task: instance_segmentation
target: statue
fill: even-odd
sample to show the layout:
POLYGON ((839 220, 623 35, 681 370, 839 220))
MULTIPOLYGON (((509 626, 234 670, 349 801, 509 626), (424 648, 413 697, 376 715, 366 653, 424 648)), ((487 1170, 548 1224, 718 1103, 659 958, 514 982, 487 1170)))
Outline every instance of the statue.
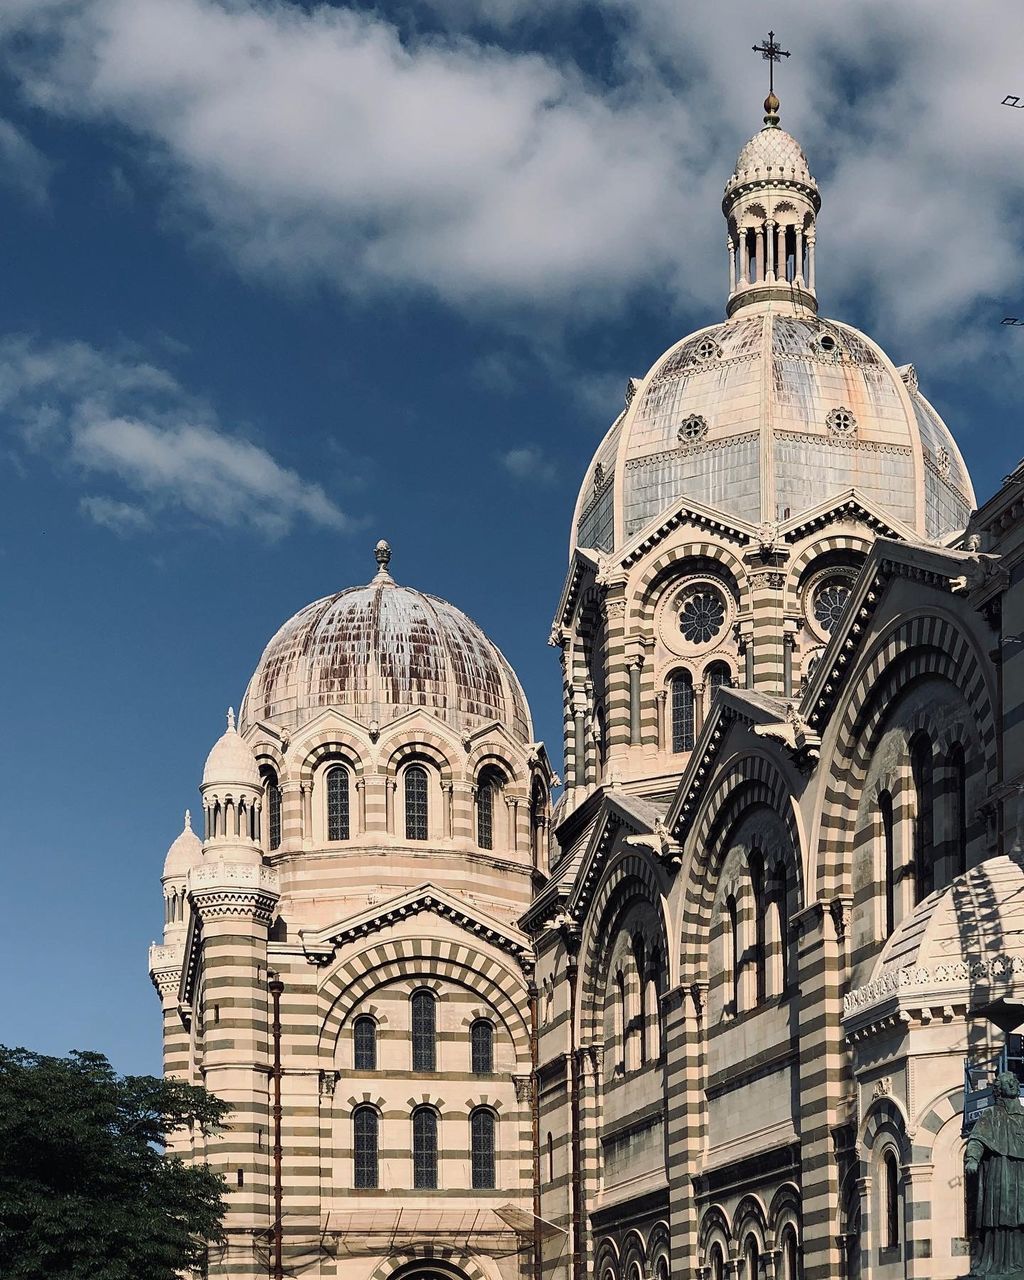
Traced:
POLYGON ((1003 1072, 996 1079, 994 1105, 982 1112, 971 1133, 965 1149, 965 1172, 977 1175, 976 1198, 976 1232, 980 1242, 978 1255, 973 1261, 971 1276, 989 1277, 993 1280, 1024 1280, 1024 1111, 1019 1100, 1019 1081, 1012 1072, 1003 1072))

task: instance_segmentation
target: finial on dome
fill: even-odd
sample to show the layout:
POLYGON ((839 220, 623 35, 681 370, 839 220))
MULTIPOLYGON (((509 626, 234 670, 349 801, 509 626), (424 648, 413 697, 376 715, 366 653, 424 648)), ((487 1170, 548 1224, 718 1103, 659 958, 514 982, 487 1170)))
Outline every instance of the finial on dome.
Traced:
POLYGON ((377 542, 374 551, 375 559, 378 566, 378 572, 375 577, 375 581, 390 579, 389 566, 392 556, 391 546, 384 538, 377 542))
POLYGON ((184 831, 191 831, 191 814, 189 809, 186 809, 184 816, 184 831))
POLYGON ((776 40, 774 31, 769 31, 767 40, 758 45, 752 46, 752 51, 760 53, 763 59, 769 61, 769 73, 770 77, 769 94, 764 103, 765 114, 764 121, 766 127, 779 127, 779 101, 774 91, 774 65, 780 60, 791 56, 790 51, 784 51, 776 40))
POLYGON ((236 727, 235 722, 235 715, 233 707, 229 707, 227 713, 227 728, 229 732, 234 731, 236 727))

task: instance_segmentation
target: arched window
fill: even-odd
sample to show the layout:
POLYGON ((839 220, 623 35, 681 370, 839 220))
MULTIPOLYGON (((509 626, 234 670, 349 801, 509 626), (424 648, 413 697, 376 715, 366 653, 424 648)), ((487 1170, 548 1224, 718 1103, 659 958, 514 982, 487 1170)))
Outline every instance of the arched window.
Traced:
POLYGON ((913 851, 915 876, 916 898, 918 902, 934 890, 934 870, 933 779, 932 744, 927 735, 920 733, 913 738, 910 744, 911 769, 915 794, 914 844, 913 851))
POLYGON ((721 1247, 717 1242, 711 1246, 710 1255, 710 1264, 711 1280, 724 1280, 724 1255, 721 1247))
POLYGON ((548 1132, 547 1137, 547 1179, 548 1183, 553 1183, 555 1176, 554 1151, 554 1141, 552 1132, 548 1132))
POLYGON ((276 774, 268 770, 264 773, 266 792, 266 803, 268 818, 268 846, 271 851, 278 849, 281 845, 282 833, 282 795, 276 774))
POLYGON ((695 731, 694 708, 694 692, 692 678, 688 672, 679 672, 671 679, 671 707, 672 751, 676 753, 693 750, 695 731))
POLYGON ((896 1153, 890 1148, 883 1157, 883 1172, 884 1218, 883 1227, 885 1248, 898 1248, 900 1244, 900 1204, 899 1171, 896 1153))
POLYGON ((531 860, 534 866, 540 866, 542 858, 541 838, 544 827, 546 812, 545 789, 539 777, 535 777, 532 787, 530 805, 530 840, 531 860))
POLYGON ((438 1125, 436 1112, 429 1105, 416 1108, 412 1115, 413 1138, 413 1186, 418 1189, 437 1189, 438 1144, 438 1125))
POLYGON ((376 1020, 371 1015, 361 1015, 355 1019, 353 1029, 354 1069, 358 1071, 372 1071, 377 1069, 376 1020))
POLYGON ((489 1108, 478 1108, 472 1112, 470 1119, 471 1135, 471 1155, 472 1185, 473 1189, 492 1189, 496 1186, 495 1167, 495 1115, 489 1108))
POLYGON ((664 1254, 658 1257, 655 1269, 655 1276, 656 1280, 670 1280, 669 1260, 664 1254))
POLYGON ((373 1107, 364 1105, 356 1108, 353 1115, 354 1182, 355 1188, 374 1188, 378 1186, 379 1172, 378 1168, 379 1116, 373 1107))
POLYGON ((766 994, 771 997, 783 995, 789 986, 788 884, 784 865, 781 861, 776 864, 772 874, 772 883, 766 906, 766 994))
POLYGON ((481 849, 493 849, 494 839, 493 825, 494 809, 494 788, 489 780, 483 779, 478 786, 476 807, 477 811, 477 843, 481 849))
POLYGON ((407 767, 404 777, 406 840, 425 840, 429 839, 428 826, 428 778, 426 768, 418 763, 407 767))
POLYGON ((950 871, 952 876, 963 875, 967 869, 966 788, 966 773, 964 752, 962 746, 957 743, 951 747, 947 757, 947 767, 950 813, 949 837, 952 843, 952 856, 950 860, 950 871))
POLYGON ((493 1073, 493 1048, 494 1030, 493 1025, 488 1019, 479 1019, 472 1024, 471 1031, 471 1064, 473 1074, 480 1075, 493 1073))
POLYGON ((731 1012, 736 1015, 740 1010, 741 949, 740 945, 738 909, 735 897, 729 894, 725 904, 728 936, 726 940, 726 957, 729 968, 728 978, 730 983, 731 1012))
POLYGON ((751 1233, 746 1239, 744 1252, 745 1268, 745 1280, 760 1280, 760 1252, 758 1239, 751 1233))
POLYGON ((894 834, 894 817, 893 800, 889 791, 882 791, 878 797, 879 816, 881 825, 885 900, 885 937, 889 938, 896 926, 896 876, 894 834))
POLYGON ((792 1226, 787 1225, 782 1232, 781 1242, 782 1264, 782 1280, 799 1280, 799 1258, 796 1231, 792 1226))
POLYGON ((615 1012, 614 1025, 616 1042, 615 1047, 619 1069, 623 1075, 627 1069, 626 991, 624 974, 620 971, 616 976, 615 993, 615 1012))
POLYGON ((430 992, 421 990, 414 993, 411 1002, 412 1056, 412 1069, 416 1072, 436 1072, 436 1015, 435 998, 430 992))
POLYGON ((767 969, 765 879, 763 861, 758 850, 751 850, 749 860, 753 912, 754 916, 754 940, 755 1004, 759 1005, 765 1001, 767 993, 767 969))
POLYGON ((327 804, 327 840, 332 841, 349 840, 350 833, 349 774, 343 766, 334 766, 327 771, 326 780, 327 804))
POLYGON ((707 709, 710 710, 718 689, 731 687, 732 681, 730 669, 725 663, 717 662, 708 667, 706 675, 707 697, 707 709))

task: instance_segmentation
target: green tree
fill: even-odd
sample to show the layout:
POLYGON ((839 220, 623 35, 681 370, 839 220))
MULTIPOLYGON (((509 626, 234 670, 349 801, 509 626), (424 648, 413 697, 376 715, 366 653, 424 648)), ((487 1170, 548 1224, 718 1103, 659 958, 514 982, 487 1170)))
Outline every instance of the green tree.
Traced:
POLYGON ((205 1133, 220 1127, 228 1106, 201 1089, 171 1079, 118 1075, 100 1053, 76 1052, 61 1059, 0 1046, 0 1275, 6 1280, 176 1280, 178 1272, 202 1265, 207 1243, 221 1240, 224 1180, 203 1164, 189 1165, 162 1152, 168 1133, 191 1125, 205 1133))

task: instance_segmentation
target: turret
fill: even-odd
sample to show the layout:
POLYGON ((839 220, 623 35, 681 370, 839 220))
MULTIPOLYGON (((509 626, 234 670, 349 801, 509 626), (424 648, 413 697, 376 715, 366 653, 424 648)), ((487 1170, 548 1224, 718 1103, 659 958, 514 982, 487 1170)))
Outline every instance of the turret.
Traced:
POLYGON ((190 811, 185 810, 183 829, 170 847, 166 856, 162 878, 165 909, 164 918, 164 945, 169 946, 181 944, 185 936, 188 920, 187 887, 188 874, 191 868, 200 864, 202 859, 202 843, 192 829, 190 811))
POLYGON ((208 862, 214 859, 256 865, 261 862, 261 827, 262 785, 253 753, 237 732, 233 708, 227 712, 227 729, 211 750, 205 765, 201 790, 205 818, 204 859, 208 862))

